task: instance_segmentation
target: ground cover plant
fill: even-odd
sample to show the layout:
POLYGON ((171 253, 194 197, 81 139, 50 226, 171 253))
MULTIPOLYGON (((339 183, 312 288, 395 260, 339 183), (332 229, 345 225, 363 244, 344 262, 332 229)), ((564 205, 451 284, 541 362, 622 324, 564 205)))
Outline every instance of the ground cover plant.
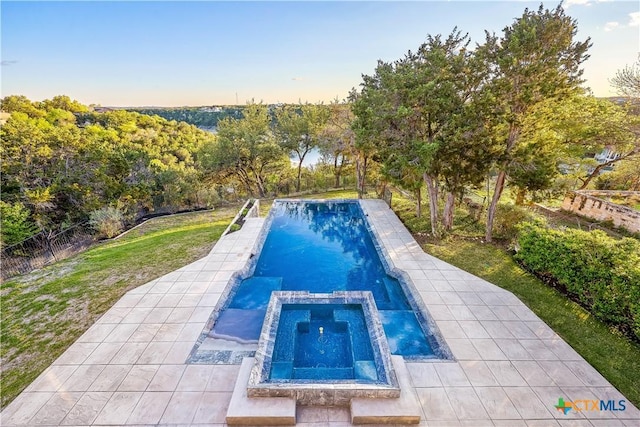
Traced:
POLYGON ((154 219, 131 231, 121 238, 100 244, 81 254, 45 268, 3 283, 0 288, 1 319, 0 340, 2 407, 12 400, 127 291, 190 263, 206 255, 228 225, 239 206, 212 211, 178 215, 154 219))

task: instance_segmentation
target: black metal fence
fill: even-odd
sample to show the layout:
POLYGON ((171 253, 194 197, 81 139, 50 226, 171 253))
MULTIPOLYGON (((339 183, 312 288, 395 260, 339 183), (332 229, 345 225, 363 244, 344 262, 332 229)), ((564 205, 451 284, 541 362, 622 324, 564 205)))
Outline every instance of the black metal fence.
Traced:
POLYGON ((95 239, 94 233, 88 223, 83 223, 71 227, 55 234, 42 232, 20 243, 2 249, 1 264, 1 276, 2 280, 19 274, 23 274, 71 256, 80 252, 87 248, 95 239))

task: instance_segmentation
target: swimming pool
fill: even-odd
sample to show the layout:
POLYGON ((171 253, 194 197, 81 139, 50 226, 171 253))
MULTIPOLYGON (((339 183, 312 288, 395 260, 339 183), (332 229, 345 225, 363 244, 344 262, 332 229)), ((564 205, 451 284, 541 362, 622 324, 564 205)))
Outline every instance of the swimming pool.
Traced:
POLYGON ((253 262, 251 275, 232 285, 225 299, 214 313, 208 337, 217 342, 209 348, 220 350, 228 343, 229 348, 251 350, 257 344, 270 296, 273 291, 308 291, 312 293, 330 293, 334 291, 368 291, 372 292, 392 354, 402 355, 406 358, 444 358, 438 343, 428 325, 427 317, 411 294, 409 283, 389 274, 389 269, 376 246, 364 214, 357 201, 300 201, 280 200, 275 202, 265 225, 267 232, 257 258, 253 262))

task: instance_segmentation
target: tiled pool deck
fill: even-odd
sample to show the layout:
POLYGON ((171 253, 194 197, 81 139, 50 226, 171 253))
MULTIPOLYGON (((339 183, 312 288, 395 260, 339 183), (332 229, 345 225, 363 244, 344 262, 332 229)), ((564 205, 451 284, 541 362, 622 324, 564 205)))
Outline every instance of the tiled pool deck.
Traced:
MULTIPOLYGON (((245 265, 264 221, 259 218, 248 220, 240 231, 224 236, 206 257, 127 293, 12 403, 1 414, 0 425, 222 425, 240 365, 186 365, 186 360, 232 273, 245 265)), ((570 411, 566 415, 554 408, 561 396, 567 401, 625 399, 614 387, 511 293, 424 253, 392 211, 382 201, 368 200, 361 204, 393 265, 409 275, 457 360, 453 362, 423 362, 407 363, 423 412, 422 426, 640 426, 640 412, 627 401, 625 411, 570 411)), ((348 408, 298 407, 297 421, 299 425, 330 426, 350 426, 348 408)))

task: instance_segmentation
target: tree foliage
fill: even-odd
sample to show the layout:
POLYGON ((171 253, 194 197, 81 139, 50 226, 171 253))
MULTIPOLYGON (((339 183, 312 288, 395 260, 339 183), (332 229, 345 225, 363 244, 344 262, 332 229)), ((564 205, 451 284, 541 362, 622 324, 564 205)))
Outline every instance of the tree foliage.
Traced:
POLYGON ((617 72, 610 82, 614 88, 618 91, 618 93, 624 96, 636 99, 636 100, 640 99, 640 59, 633 64, 625 66, 625 67, 617 72))
POLYGON ((432 231, 436 235, 438 224, 438 203, 440 188, 446 192, 446 203, 442 226, 450 230, 453 220, 453 208, 457 196, 461 195, 465 187, 481 182, 491 159, 491 150, 481 111, 487 105, 482 85, 485 76, 477 57, 468 48, 469 38, 455 29, 446 37, 430 35, 415 53, 410 51, 401 59, 392 63, 379 62, 374 75, 362 77, 361 92, 354 97, 355 128, 361 141, 375 141, 386 178, 417 195, 417 215, 420 215, 420 194, 425 180, 429 196, 432 231))
POLYGON ((8 96, 1 101, 2 109, 12 114, 0 130, 2 162, 2 200, 10 204, 23 203, 41 229, 59 228, 69 223, 86 220, 90 212, 105 206, 120 203, 131 219, 157 209, 175 210, 195 204, 198 198, 196 194, 202 186, 196 164, 195 154, 206 141, 214 139, 212 135, 185 123, 169 122, 163 119, 120 110, 101 113, 97 113, 64 95, 40 102, 31 102, 23 96, 8 96), (170 187, 177 196, 170 201, 167 196, 170 187))
POLYGON ((37 233, 37 227, 30 218, 30 212, 21 202, 13 203, 8 203, 0 200, 0 247, 9 246, 22 241, 32 236, 37 233))
POLYGON ((335 100, 328 105, 328 116, 327 121, 321 129, 319 135, 318 149, 322 157, 322 162, 331 166, 334 179, 334 187, 340 187, 341 183, 341 179, 347 168, 352 164, 351 159, 351 151, 355 144, 355 135, 351 127, 353 119, 353 114, 349 104, 335 100))
POLYGON ((141 114, 161 117, 169 121, 185 122, 203 129, 213 129, 217 127, 219 122, 226 118, 241 119, 244 106, 217 106, 215 107, 188 107, 166 108, 131 108, 126 111, 137 112, 141 114))
POLYGON ((549 100, 561 100, 580 92, 582 70, 579 66, 588 58, 587 51, 590 46, 590 39, 576 42, 577 22, 566 14, 561 5, 551 10, 545 8, 541 5, 537 11, 526 9, 521 17, 515 20, 513 24, 504 28, 501 37, 487 33, 485 44, 478 49, 484 55, 491 74, 489 88, 494 94, 495 115, 500 119, 494 129, 496 142, 502 147, 496 162, 498 174, 492 200, 488 210, 488 216, 485 239, 491 242, 493 223, 498 202, 502 194, 509 169, 522 143, 523 120, 537 104, 549 100))
POLYGON ((200 165, 210 177, 221 177, 225 178, 234 177, 239 180, 249 194, 264 197, 267 193, 267 177, 274 169, 281 168, 286 160, 286 155, 281 146, 277 144, 271 127, 271 121, 267 105, 251 103, 246 106, 241 120, 227 118, 221 121, 218 128, 217 142, 205 145, 200 153, 201 158, 200 165))
POLYGON ((275 135, 279 144, 290 156, 296 160, 297 166, 296 191, 300 191, 302 169, 304 160, 308 153, 319 146, 321 138, 321 133, 329 118, 329 110, 323 105, 316 105, 308 103, 296 105, 284 105, 278 108, 275 113, 275 135))

